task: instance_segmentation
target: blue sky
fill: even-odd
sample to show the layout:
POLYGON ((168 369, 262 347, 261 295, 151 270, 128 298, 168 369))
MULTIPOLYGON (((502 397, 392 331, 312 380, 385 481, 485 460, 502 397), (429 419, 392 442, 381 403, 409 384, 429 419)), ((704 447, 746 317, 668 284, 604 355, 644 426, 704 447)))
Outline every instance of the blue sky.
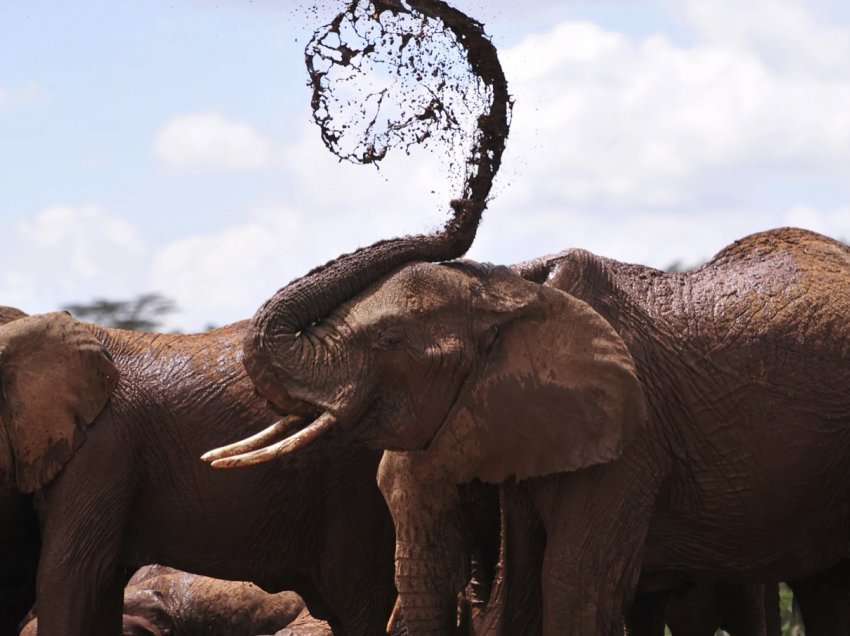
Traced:
MULTIPOLYGON (((440 223, 451 192, 441 167, 429 152, 388 159, 382 171, 337 164, 323 149, 309 116, 302 48, 314 18, 299 2, 191 0, 137 3, 80 2, 73 5, 35 0, 0 4, 0 231, 8 243, 0 255, 0 301, 35 313, 96 296, 123 297, 154 289, 175 298, 182 309, 169 326, 189 330, 250 316, 267 295, 308 268, 340 253, 388 235, 421 231, 440 223)), ((620 0, 540 1, 533 7, 506 0, 464 0, 456 4, 484 21, 499 47, 517 104, 516 117, 496 195, 471 256, 506 263, 576 245, 610 256, 662 266, 674 260, 699 261, 745 233, 792 223, 850 239, 850 11, 838 2, 790 0, 642 2, 620 0)))

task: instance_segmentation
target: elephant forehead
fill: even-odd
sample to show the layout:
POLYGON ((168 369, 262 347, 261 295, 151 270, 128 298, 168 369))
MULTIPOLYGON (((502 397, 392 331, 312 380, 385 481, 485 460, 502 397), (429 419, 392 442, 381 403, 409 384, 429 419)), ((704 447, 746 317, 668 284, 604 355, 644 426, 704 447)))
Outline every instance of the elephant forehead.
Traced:
POLYGON ((454 308, 471 297, 473 281, 465 274, 439 265, 428 263, 417 263, 402 268, 386 278, 354 302, 351 308, 350 315, 362 318, 376 318, 399 313, 425 313, 432 314, 446 308, 454 308))

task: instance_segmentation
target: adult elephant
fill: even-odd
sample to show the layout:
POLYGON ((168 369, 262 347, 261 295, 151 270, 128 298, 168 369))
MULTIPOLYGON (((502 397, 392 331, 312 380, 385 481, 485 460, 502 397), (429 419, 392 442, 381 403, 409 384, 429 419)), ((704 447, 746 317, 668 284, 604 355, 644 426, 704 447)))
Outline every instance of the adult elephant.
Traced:
POLYGON ((386 450, 377 477, 396 524, 396 579, 402 611, 412 634, 445 634, 454 624, 455 595, 466 582, 457 484, 477 478, 516 488, 541 517, 547 541, 540 565, 544 634, 620 634, 624 610, 641 574, 656 589, 707 579, 787 580, 829 567, 848 554, 850 448, 850 248, 804 229, 782 229, 750 236, 729 246, 696 272, 673 274, 617 262, 578 249, 524 269, 531 281, 506 268, 466 262, 428 263, 462 255, 476 226, 458 222, 439 234, 382 242, 322 267, 282 289, 257 312, 245 342, 245 365, 258 390, 282 410, 303 415, 311 424, 271 447, 247 442, 207 454, 218 468, 254 464, 297 450, 329 432, 344 433, 386 450))
POLYGON ((129 332, 80 323, 63 312, 30 317, 4 309, 13 319, 0 326, 0 418, 0 474, 3 535, 18 542, 0 544, 8 560, 0 561, 4 590, 22 591, 6 609, 1 634, 11 634, 33 602, 32 581, 37 563, 37 600, 41 636, 81 636, 120 632, 123 589, 132 572, 147 563, 160 563, 222 579, 253 581, 268 591, 294 590, 304 598, 314 615, 328 620, 337 634, 372 636, 384 629, 393 601, 393 524, 374 480, 380 454, 366 449, 341 449, 332 456, 321 451, 309 462, 260 467, 234 477, 217 474, 197 459, 203 449, 254 433, 279 418, 255 392, 241 362, 241 346, 249 326, 245 321, 200 335, 170 335, 129 332), (35 517, 40 521, 40 556, 38 545, 35 517))

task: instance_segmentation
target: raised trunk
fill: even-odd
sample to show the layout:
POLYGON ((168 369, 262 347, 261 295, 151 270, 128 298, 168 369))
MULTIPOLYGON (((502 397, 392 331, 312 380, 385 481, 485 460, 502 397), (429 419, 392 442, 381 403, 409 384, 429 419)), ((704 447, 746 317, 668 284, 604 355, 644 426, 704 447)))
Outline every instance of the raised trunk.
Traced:
MULTIPOLYGON (((403 237, 379 242, 338 258, 312 271, 278 291, 255 315, 246 338, 244 364, 262 393, 278 397, 281 384, 288 385, 295 379, 304 380, 315 369, 317 376, 327 374, 328 368, 321 368, 322 354, 318 341, 310 338, 310 330, 337 307, 376 281, 409 262, 449 260, 463 255, 472 244, 484 206, 466 202, 455 202, 455 214, 442 231, 429 235, 403 237)), ((311 389, 316 389, 316 383, 311 383, 311 389)))
MULTIPOLYGON (((245 366, 260 391, 283 409, 298 413, 303 396, 294 402, 285 388, 301 381, 310 388, 308 394, 317 389, 317 384, 327 385, 338 382, 321 363, 330 359, 320 338, 311 338, 311 327, 327 317, 334 309, 389 273, 409 262, 426 261, 436 262, 461 257, 471 246, 495 176, 499 168, 509 128, 508 116, 510 98, 496 50, 484 32, 483 26, 440 0, 410 0, 409 7, 429 18, 441 20, 465 49, 472 70, 493 92, 489 111, 478 118, 478 129, 468 163, 469 171, 461 200, 452 202, 454 214, 443 230, 430 235, 410 236, 380 242, 338 258, 294 281, 278 292, 257 312, 245 341, 245 366)), ((391 8, 383 6, 381 10, 406 11, 400 4, 391 8)))

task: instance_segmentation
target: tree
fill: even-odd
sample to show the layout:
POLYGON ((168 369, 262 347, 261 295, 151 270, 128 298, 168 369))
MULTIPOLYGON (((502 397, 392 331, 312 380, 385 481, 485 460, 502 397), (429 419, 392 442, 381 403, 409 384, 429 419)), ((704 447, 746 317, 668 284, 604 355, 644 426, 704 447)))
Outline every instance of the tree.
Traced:
POLYGON ((158 293, 146 293, 128 300, 118 300, 96 299, 86 304, 73 304, 65 306, 63 310, 68 311, 77 318, 99 324, 103 326, 130 330, 149 331, 156 331, 161 325, 164 317, 177 311, 177 306, 174 301, 158 293))

